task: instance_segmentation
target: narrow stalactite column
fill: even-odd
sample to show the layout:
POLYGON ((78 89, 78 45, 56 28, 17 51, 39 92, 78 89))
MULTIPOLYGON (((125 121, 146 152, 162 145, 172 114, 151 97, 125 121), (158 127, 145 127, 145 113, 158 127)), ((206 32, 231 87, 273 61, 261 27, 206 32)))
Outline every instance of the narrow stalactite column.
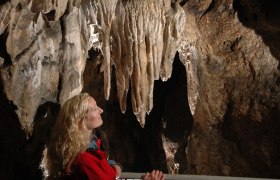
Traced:
POLYGON ((199 58, 199 54, 197 49, 195 46, 191 45, 191 43, 186 40, 182 40, 181 46, 178 51, 179 51, 179 54, 181 62, 183 63, 186 69, 187 82, 188 88, 188 101, 190 109, 192 116, 195 112, 196 106, 197 105, 197 101, 199 94, 199 82, 198 78, 197 69, 199 58))
POLYGON ((111 26, 112 18, 114 17, 115 7, 116 9, 117 0, 95 0, 93 4, 96 9, 97 15, 97 22, 100 27, 100 31, 102 39, 102 45, 101 49, 104 57, 104 89, 105 97, 108 101, 110 95, 111 83, 111 75, 110 46, 110 38, 111 26))

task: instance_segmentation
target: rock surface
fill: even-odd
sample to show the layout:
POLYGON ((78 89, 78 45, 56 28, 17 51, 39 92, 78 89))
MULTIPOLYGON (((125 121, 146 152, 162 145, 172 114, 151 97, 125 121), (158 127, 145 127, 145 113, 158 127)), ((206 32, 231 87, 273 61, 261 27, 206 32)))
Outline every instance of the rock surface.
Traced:
MULTIPOLYGON (((275 20, 275 16, 279 17, 275 10, 271 12, 270 9, 274 9, 273 5, 263 1, 229 0, 225 1, 204 1, 200 2, 189 0, 185 6, 187 21, 185 30, 186 40, 197 49, 198 59, 194 58, 189 61, 192 66, 196 65, 195 88, 199 94, 197 101, 189 104, 196 104, 193 116, 194 123, 186 151, 187 159, 187 167, 184 173, 199 174, 211 174, 233 176, 279 177, 279 172, 275 169, 279 169, 279 134, 278 130, 280 121, 279 116, 279 94, 280 90, 279 83, 279 40, 280 36, 279 25, 275 20)), ((193 95, 189 95, 190 100, 193 95)), ((188 90, 192 88, 188 86, 188 90)))

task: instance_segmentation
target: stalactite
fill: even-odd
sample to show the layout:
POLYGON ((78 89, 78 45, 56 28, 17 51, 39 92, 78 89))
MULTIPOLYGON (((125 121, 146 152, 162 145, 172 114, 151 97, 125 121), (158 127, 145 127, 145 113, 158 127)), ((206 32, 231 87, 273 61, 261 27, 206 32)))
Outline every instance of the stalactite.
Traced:
POLYGON ((195 112, 196 107, 199 94, 199 82, 198 78, 197 69, 198 65, 199 57, 198 51, 195 46, 191 45, 187 40, 182 40, 180 48, 178 49, 181 62, 185 65, 186 71, 187 80, 188 88, 188 99, 190 110, 192 114, 192 116, 195 112))
MULTIPOLYGON (((131 85, 131 97, 133 110, 141 126, 144 127, 146 113, 150 112, 153 106, 153 96, 154 80, 158 80, 160 76, 162 80, 165 81, 171 76, 173 59, 180 42, 180 35, 183 31, 185 15, 183 10, 180 6, 178 2, 172 3, 169 1, 146 0, 142 1, 130 0, 132 1, 119 1, 117 5, 115 16, 112 23, 111 37, 112 35, 111 48, 112 55, 111 58, 111 63, 115 66, 119 101, 122 113, 126 111, 126 98, 130 83, 131 85)), ((110 63, 106 62, 108 58, 105 51, 105 65, 110 66, 110 63)), ((109 71, 105 72, 105 76, 110 76, 109 71)), ((109 86, 110 82, 106 82, 105 78, 105 83, 109 84, 104 86, 109 86)), ((102 46, 106 45, 104 42, 102 46)), ((105 67, 109 69, 111 67, 105 67)))
POLYGON ((114 16, 115 8, 116 8, 117 0, 95 0, 93 4, 96 10, 97 14, 97 21, 100 26, 102 41, 102 45, 101 49, 103 54, 104 60, 104 89, 105 97, 108 101, 110 95, 111 83, 111 75, 110 46, 110 36, 112 20, 114 16))

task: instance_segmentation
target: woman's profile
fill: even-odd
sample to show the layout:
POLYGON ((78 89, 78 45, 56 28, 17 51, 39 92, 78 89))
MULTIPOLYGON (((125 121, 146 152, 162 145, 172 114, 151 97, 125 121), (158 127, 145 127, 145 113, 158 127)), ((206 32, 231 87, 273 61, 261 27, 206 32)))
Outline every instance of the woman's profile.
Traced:
MULTIPOLYGON (((41 164, 45 179, 81 179, 79 180, 88 179, 103 179, 110 180, 117 179, 121 173, 121 166, 113 160, 107 160, 107 154, 101 149, 101 141, 94 131, 104 123, 101 117, 102 109, 98 107, 94 98, 85 93, 82 93, 73 97, 64 103, 60 111, 51 133, 50 138, 46 146, 41 164)), ((156 171, 156 173, 147 174, 142 178, 147 179, 164 179, 164 175, 160 171, 156 171)))

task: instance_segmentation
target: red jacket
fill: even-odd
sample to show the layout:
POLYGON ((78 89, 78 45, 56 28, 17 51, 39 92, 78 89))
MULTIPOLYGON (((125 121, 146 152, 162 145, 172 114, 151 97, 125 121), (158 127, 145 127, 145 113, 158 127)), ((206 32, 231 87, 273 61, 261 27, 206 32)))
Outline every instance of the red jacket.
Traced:
POLYGON ((98 149, 94 150, 88 150, 77 155, 77 156, 74 160, 71 166, 71 170, 72 172, 64 179, 71 180, 115 180, 116 178, 116 169, 109 165, 107 159, 106 153, 100 150, 101 149, 98 149))

